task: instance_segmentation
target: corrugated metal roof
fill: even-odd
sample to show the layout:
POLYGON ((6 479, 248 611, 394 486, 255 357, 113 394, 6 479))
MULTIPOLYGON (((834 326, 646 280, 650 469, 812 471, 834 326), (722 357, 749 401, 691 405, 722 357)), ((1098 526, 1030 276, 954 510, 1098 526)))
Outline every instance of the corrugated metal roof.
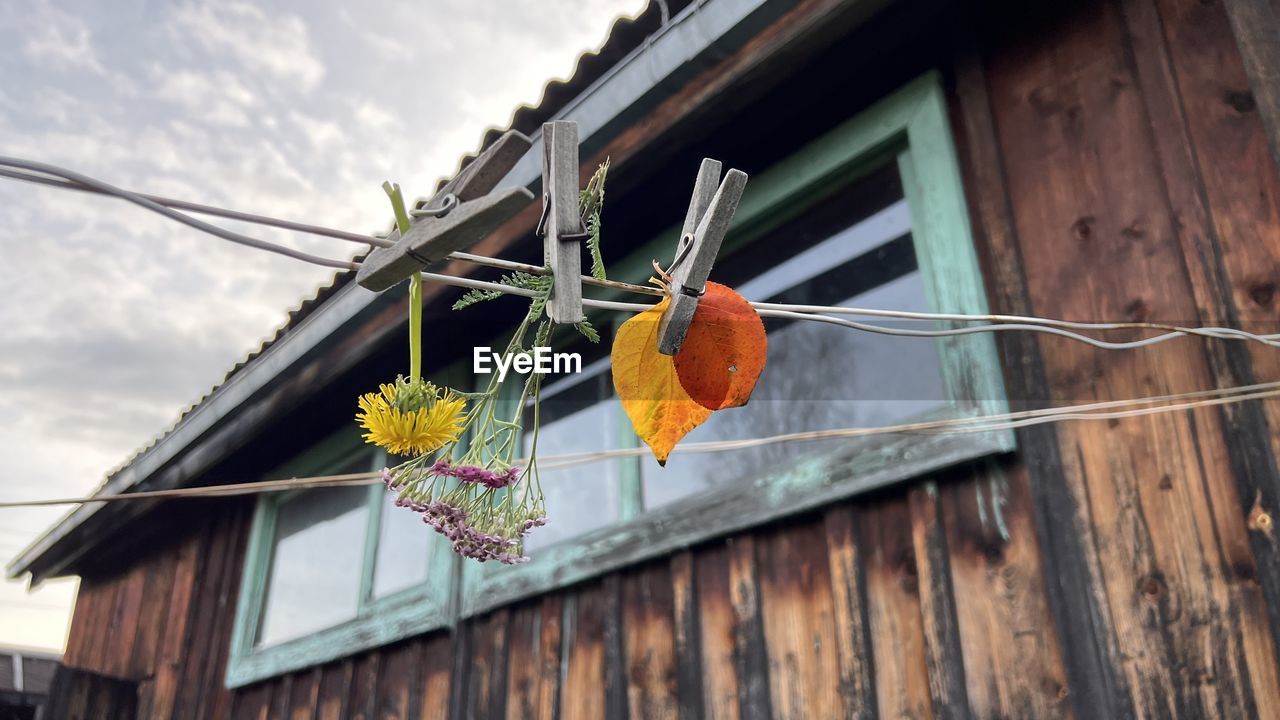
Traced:
MULTIPOLYGON (((543 123, 553 118, 568 103, 630 53, 639 47, 673 15, 690 4, 693 0, 651 0, 643 11, 634 18, 622 17, 614 21, 604 42, 595 50, 582 53, 578 58, 574 71, 567 80, 553 80, 544 86, 542 97, 536 106, 522 105, 514 110, 506 128, 492 126, 484 131, 478 148, 460 159, 457 171, 461 171, 508 130, 516 130, 529 136, 538 131, 543 123)), ((114 475, 129 467, 137 458, 165 439, 198 407, 232 377, 282 338, 356 276, 353 271, 340 271, 288 314, 284 323, 268 338, 228 370, 222 379, 197 400, 184 409, 169 429, 154 437, 109 473, 95 492, 101 491, 114 475)), ((451 175, 438 181, 442 186, 451 175)))

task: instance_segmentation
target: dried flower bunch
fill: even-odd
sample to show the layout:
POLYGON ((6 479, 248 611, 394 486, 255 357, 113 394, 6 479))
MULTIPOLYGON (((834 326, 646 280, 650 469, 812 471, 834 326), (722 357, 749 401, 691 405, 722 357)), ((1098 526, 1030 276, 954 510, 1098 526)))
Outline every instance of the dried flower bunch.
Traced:
MULTIPOLYGON (((359 398, 357 420, 369 441, 406 460, 382 473, 388 490, 398 493, 396 504, 421 514, 424 522, 448 539, 456 553, 475 560, 517 564, 530 560, 524 553, 524 538, 532 529, 547 524, 544 498, 536 466, 538 402, 543 375, 535 371, 522 378, 517 373, 492 374, 485 390, 470 393, 439 387, 421 378, 422 277, 417 272, 410 278, 410 374, 359 398), (518 401, 512 409, 499 402, 505 382, 522 383, 518 401), (530 436, 530 455, 522 467, 515 462, 523 433, 530 436), (524 409, 532 406, 532 427, 524 428, 524 409)), ((542 316, 552 287, 552 278, 515 272, 502 279, 501 283, 534 291, 528 310, 503 354, 507 356, 550 345, 553 324, 542 316)), ((604 270, 599 248, 600 213, 608 164, 606 160, 581 194, 595 276, 603 278, 604 270)), ((409 220, 399 187, 386 182, 384 189, 390 197, 400 233, 408 231, 409 220)), ((455 311, 500 296, 492 291, 470 291, 454 305, 455 311)), ((588 322, 574 326, 585 336, 597 342, 599 337, 588 322)))

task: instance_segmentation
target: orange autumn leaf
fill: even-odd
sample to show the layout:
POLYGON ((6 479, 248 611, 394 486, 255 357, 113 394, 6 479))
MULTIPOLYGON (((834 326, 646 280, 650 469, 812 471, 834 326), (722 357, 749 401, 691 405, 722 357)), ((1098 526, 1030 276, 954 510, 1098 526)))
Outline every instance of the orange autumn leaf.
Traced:
POLYGON ((657 339, 660 320, 670 301, 664 298, 659 304, 623 323, 617 331, 611 352, 613 380, 616 391, 637 435, 649 446, 660 464, 664 465, 672 449, 686 434, 706 420, 712 412, 690 398, 682 386, 672 357, 660 354, 657 349, 657 339))
POLYGON ((705 293, 699 301, 683 344, 673 359, 681 385, 693 400, 711 410, 743 406, 747 403, 765 366, 767 351, 766 333, 758 313, 743 297, 728 287, 714 282, 707 282, 705 293))

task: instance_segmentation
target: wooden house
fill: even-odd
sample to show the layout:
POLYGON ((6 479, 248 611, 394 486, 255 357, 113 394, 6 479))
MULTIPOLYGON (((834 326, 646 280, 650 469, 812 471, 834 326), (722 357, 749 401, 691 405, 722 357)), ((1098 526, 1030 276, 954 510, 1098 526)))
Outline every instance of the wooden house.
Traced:
MULTIPOLYGON (((1258 401, 1120 419, 1043 424, 988 432, 896 435, 673 457, 667 469, 636 457, 543 474, 552 523, 530 537, 533 562, 511 568, 462 561, 378 486, 230 498, 89 504, 77 509, 10 565, 11 576, 82 578, 55 703, 59 717, 226 718, 1147 718, 1280 718, 1280 544, 1271 517, 1280 507, 1280 402, 1258 401)), ((1275 332, 1280 321, 1279 12, 1266 0, 1135 0, 1041 3, 902 0, 656 0, 638 20, 618 22, 604 47, 511 124, 532 136, 552 117, 579 122, 584 177, 606 157, 613 161, 603 222, 610 276, 643 283, 651 258, 669 259, 700 158, 713 157, 752 176, 712 277, 760 300, 1060 318, 1228 325, 1275 332)), ((1261 345, 1189 337, 1136 350, 1102 350, 1056 336, 1011 332, 931 340, 891 338, 805 323, 770 324, 770 362, 752 404, 709 421, 689 441, 1143 397, 1280 380, 1280 354, 1261 345)), ((373 295, 342 274, 166 434, 107 480, 103 494, 376 469, 386 460, 358 439, 353 398, 404 370, 404 288, 373 295)), ((603 345, 582 344, 585 370, 547 384, 542 453, 635 445, 609 384, 603 345)), ((512 298, 453 313, 456 290, 427 287, 428 367, 433 377, 459 388, 472 381, 471 354, 521 311, 512 298)), ((515 260, 540 261, 536 201, 475 250, 515 260)), ((506 179, 538 191, 540 145, 506 179)), ((607 332, 617 317, 592 316, 607 332)))
POLYGON ((15 647, 0 647, 0 720, 48 720, 49 716, 46 710, 53 677, 59 662, 58 656, 47 652, 15 647))

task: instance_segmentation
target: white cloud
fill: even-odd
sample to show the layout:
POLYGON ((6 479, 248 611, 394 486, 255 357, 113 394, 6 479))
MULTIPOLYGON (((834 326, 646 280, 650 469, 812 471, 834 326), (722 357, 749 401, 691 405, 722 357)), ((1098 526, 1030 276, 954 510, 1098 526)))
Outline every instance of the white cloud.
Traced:
POLYGON ((91 32, 83 21, 47 4, 41 4, 40 10, 33 14, 28 36, 23 46, 23 54, 31 61, 64 70, 87 70, 100 75, 105 74, 105 70, 99 61, 91 40, 91 32))
POLYGON ((316 151, 326 151, 341 144, 344 139, 344 132, 338 124, 332 121, 294 111, 289 113, 289 119, 306 137, 312 149, 316 151))
POLYGON ((181 6, 172 17, 171 29, 215 55, 224 54, 234 59, 244 68, 256 72, 265 72, 277 79, 297 83, 301 89, 308 92, 315 88, 325 74, 325 70, 312 45, 306 23, 295 15, 284 14, 272 17, 259 8, 246 2, 202 2, 181 6))
MULTIPOLYGON (((427 194, 438 177, 455 171, 459 156, 474 149, 485 127, 504 122, 518 103, 538 98, 545 78, 571 70, 578 51, 601 40, 615 11, 636 9, 644 0, 593 0, 551 44, 537 28, 557 20, 541 0, 512 0, 498 4, 444 0, 428 9, 412 0, 389 0, 370 10, 336 0, 291 4, 297 17, 266 0, 262 10, 239 0, 174 5, 160 25, 148 22, 152 4, 61 0, 62 23, 68 47, 0 54, 0 132, 7 153, 62 164, 128 188, 358 231, 386 230, 390 213, 379 183, 396 179, 412 196, 427 194), (379 43, 388 32, 423 26, 443 40, 379 43), (106 77, 67 69, 106 68, 106 77)), ((282 321, 286 311, 331 278, 332 271, 224 243, 117 201, 0 182, 0 339, 0 480, 4 497, 86 494, 113 468, 160 432, 282 321)), ((17 583, 0 584, 0 641, 57 647, 65 632, 65 597, 16 625, 4 599, 22 596, 17 583)), ((24 48, 33 26, 24 1, 0 0, 0 47, 24 48)), ((355 245, 228 223, 235 229, 331 257, 350 257, 355 245)), ((24 509, 0 519, 35 531, 58 514, 24 509)))
POLYGON ((352 15, 352 11, 369 10, 378 13, 385 12, 387 8, 382 5, 371 5, 361 8, 358 3, 351 6, 341 8, 338 13, 338 18, 348 31, 360 39, 373 54, 386 61, 401 61, 413 59, 414 53, 414 45, 405 38, 399 38, 392 34, 372 29, 352 15))
POLYGON ((151 73, 154 79, 155 93, 158 98, 177 105, 207 123, 237 127, 249 125, 250 111, 257 103, 257 96, 232 73, 225 71, 200 72, 188 70, 174 70, 160 66, 153 66, 151 73))
POLYGON ((356 105, 356 119, 364 128, 380 133, 397 129, 401 126, 400 120, 391 112, 371 100, 365 100, 356 105))
POLYGON ((40 89, 35 95, 28 109, 35 115, 59 127, 67 127, 75 121, 76 117, 84 108, 83 100, 71 94, 54 87, 40 89))

